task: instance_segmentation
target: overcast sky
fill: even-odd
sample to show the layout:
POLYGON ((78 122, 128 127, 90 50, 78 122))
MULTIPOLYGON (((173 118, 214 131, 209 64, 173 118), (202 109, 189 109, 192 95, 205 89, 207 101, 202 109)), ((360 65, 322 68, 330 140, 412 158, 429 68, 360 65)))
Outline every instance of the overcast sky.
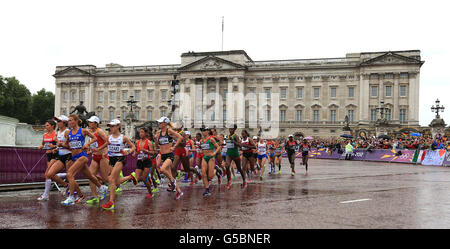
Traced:
POLYGON ((254 60, 318 58, 345 57, 346 53, 397 50, 421 50, 421 56, 425 63, 421 68, 420 103, 420 125, 428 125, 434 116, 429 109, 437 97, 447 109, 442 116, 450 124, 450 73, 449 5, 444 1, 384 1, 316 1, 231 1, 193 1, 114 1, 83 0, 73 1, 54 0, 27 1, 15 0, 11 1, 0 1, 0 75, 16 77, 34 93, 43 88, 55 92, 53 73, 57 65, 91 64, 100 67, 112 62, 127 66, 167 64, 179 64, 181 53, 189 51, 221 51, 221 34, 222 16, 225 16, 224 50, 244 50, 254 60))

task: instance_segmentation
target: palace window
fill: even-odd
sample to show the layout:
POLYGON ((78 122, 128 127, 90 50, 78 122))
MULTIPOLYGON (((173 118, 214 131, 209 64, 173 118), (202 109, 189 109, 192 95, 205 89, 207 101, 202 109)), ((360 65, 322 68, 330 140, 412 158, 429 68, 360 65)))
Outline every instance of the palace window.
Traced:
POLYGON ((377 97, 378 95, 378 86, 371 86, 371 97, 377 97))
POLYGON ((377 113, 376 109, 371 109, 371 121, 376 121, 377 119, 377 113))
POLYGON ((148 101, 152 101, 153 97, 153 90, 147 90, 147 99, 148 101))
POLYGON ((81 101, 85 101, 85 91, 80 91, 80 99, 81 101))
POLYGON ((68 101, 67 100, 68 95, 66 91, 63 92, 63 97, 64 101, 68 101))
POLYGON ((270 99, 271 95, 271 88, 266 88, 264 89, 265 93, 266 99, 270 99))
POLYGON ((314 99, 318 99, 319 98, 320 90, 319 88, 314 88, 313 91, 314 95, 314 99))
POLYGON ((407 89, 406 85, 401 85, 400 88, 400 97, 406 97, 407 95, 407 89))
POLYGON ((348 118, 349 122, 353 122, 354 120, 354 110, 348 110, 348 118))
POLYGON ((128 98, 128 96, 127 93, 128 95, 127 91, 122 91, 122 101, 126 101, 128 98))
POLYGON ((336 122, 336 110, 331 110, 330 113, 330 121, 335 122, 336 122))
POLYGON ((392 86, 386 86, 385 89, 385 96, 387 97, 391 97, 392 95, 392 86))
POLYGON ((385 119, 387 120, 391 120, 391 109, 386 109, 385 112, 385 119))
POLYGON ((113 102, 115 101, 115 91, 110 91, 110 100, 108 101, 113 102))
POLYGON ((115 111, 111 110, 109 112, 109 120, 113 120, 114 118, 114 112, 115 111))
POLYGON ((331 87, 330 92, 331 98, 336 98, 336 89, 338 88, 334 87, 331 87))
POLYGON ((281 88, 280 91, 280 98, 282 99, 286 99, 286 88, 281 88))
POLYGON ((319 110, 314 110, 313 113, 313 121, 319 121, 319 110))
POLYGON ((97 116, 101 121, 102 117, 102 112, 103 111, 99 110, 97 112, 97 116))
POLYGON ((407 117, 406 114, 406 109, 400 109, 400 117, 399 115, 400 122, 406 122, 407 117))
POLYGON ((164 116, 166 116, 166 110, 161 110, 161 114, 162 118, 164 116))
POLYGON ((302 99, 303 97, 303 88, 297 88, 297 99, 302 99))
POLYGON ((302 121, 302 110, 297 110, 296 113, 296 121, 302 121))
POLYGON ((167 96, 167 90, 161 90, 161 100, 164 100, 162 101, 166 100, 167 96))
POLYGON ((138 120, 139 120, 140 112, 139 110, 135 112, 135 119, 138 120))
POLYGON ((286 110, 280 110, 280 120, 281 122, 285 122, 286 120, 286 110))
POLYGON ((140 101, 140 90, 135 90, 135 99, 136 101, 140 101))
POLYGON ((98 92, 98 101, 101 102, 103 101, 103 92, 98 92))
POLYGON ((354 98, 354 87, 349 87, 348 90, 348 97, 350 98, 354 98))
POLYGON ((147 120, 152 120, 152 110, 148 110, 147 113, 147 120))

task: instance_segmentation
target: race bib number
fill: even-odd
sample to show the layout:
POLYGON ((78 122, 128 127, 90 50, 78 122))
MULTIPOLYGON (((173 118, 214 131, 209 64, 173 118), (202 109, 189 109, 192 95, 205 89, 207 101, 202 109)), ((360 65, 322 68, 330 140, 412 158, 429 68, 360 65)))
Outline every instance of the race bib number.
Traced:
POLYGON ((122 146, 118 145, 117 145, 112 144, 108 145, 108 151, 114 153, 120 153, 121 147, 122 146))
POLYGON ((163 137, 159 139, 159 144, 164 145, 169 143, 169 141, 167 137, 163 137))
POLYGON ((266 148, 264 147, 260 147, 259 150, 261 153, 265 153, 266 152, 266 148))
POLYGON ((146 156, 146 154, 144 153, 140 153, 137 155, 137 159, 139 160, 143 160, 146 156))
POLYGON ((205 143, 201 145, 202 150, 209 150, 209 144, 207 143, 205 143))
POLYGON ((43 149, 47 150, 51 149, 49 145, 52 144, 47 142, 43 144, 45 145, 44 146, 43 149))
POLYGON ((70 148, 73 149, 80 149, 82 148, 82 144, 81 141, 70 141, 69 144, 70 148))
POLYGON ((231 149, 235 148, 235 144, 233 142, 229 141, 227 141, 226 147, 228 148, 226 149, 231 149))
POLYGON ((95 142, 90 145, 91 150, 93 148, 97 148, 98 147, 98 143, 96 142, 95 142))

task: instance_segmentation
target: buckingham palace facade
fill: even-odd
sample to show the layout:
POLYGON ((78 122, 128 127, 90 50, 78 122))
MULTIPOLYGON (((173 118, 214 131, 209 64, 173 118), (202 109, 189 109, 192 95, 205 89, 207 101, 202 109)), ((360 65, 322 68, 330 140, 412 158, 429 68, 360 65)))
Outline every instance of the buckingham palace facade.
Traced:
POLYGON ((338 136, 342 134, 343 123, 346 116, 352 130, 371 130, 380 115, 380 103, 383 103, 383 116, 392 126, 419 128, 419 93, 421 60, 420 50, 350 53, 341 58, 301 59, 283 60, 254 61, 242 50, 212 52, 189 52, 181 54, 181 64, 141 66, 123 66, 116 64, 108 64, 104 67, 98 68, 92 65, 58 66, 54 75, 56 83, 55 106, 55 115, 69 114, 82 100, 88 111, 94 111, 104 122, 116 118, 125 118, 130 109, 127 103, 131 96, 137 101, 133 111, 137 124, 172 114, 172 104, 176 108, 171 117, 175 120, 182 120, 186 128, 193 129, 206 125, 221 128, 236 124, 254 134, 258 131, 277 130, 275 137, 298 133, 307 136, 338 136), (178 81, 177 94, 172 98, 171 84, 175 77, 178 81))

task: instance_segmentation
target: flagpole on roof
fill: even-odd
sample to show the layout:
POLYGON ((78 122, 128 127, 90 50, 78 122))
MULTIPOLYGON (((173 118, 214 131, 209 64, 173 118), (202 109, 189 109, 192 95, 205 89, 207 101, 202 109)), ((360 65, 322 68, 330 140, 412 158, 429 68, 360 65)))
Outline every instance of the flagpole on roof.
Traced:
POLYGON ((222 52, 223 50, 223 43, 224 29, 224 16, 222 16, 222 52))

